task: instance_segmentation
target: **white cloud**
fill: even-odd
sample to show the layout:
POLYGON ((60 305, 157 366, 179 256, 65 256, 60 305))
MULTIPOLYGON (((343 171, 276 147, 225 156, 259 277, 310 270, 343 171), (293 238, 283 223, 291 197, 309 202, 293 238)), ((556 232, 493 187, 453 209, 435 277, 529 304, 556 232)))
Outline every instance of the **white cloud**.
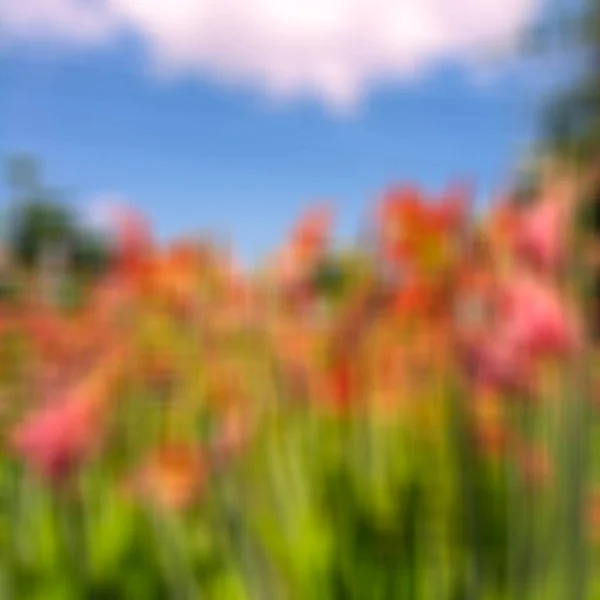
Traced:
POLYGON ((443 60, 470 61, 484 51, 508 48, 537 12, 540 0, 0 0, 0 22, 9 40, 49 39, 84 44, 110 43, 122 32, 134 33, 143 41, 156 74, 170 75, 199 72, 234 83, 241 83, 264 91, 276 98, 306 95, 316 97, 337 108, 351 108, 376 81, 408 78, 443 60))
POLYGON ((4 42, 12 40, 60 40, 90 44, 105 41, 114 29, 115 21, 104 2, 95 3, 78 0, 0 0, 0 32, 4 42))

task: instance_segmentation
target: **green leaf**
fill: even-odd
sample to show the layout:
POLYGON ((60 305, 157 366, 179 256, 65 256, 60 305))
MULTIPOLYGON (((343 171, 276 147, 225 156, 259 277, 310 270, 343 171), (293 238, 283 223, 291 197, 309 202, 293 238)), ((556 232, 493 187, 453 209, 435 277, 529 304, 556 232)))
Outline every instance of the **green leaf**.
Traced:
POLYGON ((88 534, 90 541, 90 565, 93 576, 101 580, 113 576, 117 572, 125 554, 129 550, 129 545, 134 538, 132 528, 135 523, 135 515, 132 509, 127 504, 118 502, 109 496, 98 513, 87 516, 90 520, 88 534))

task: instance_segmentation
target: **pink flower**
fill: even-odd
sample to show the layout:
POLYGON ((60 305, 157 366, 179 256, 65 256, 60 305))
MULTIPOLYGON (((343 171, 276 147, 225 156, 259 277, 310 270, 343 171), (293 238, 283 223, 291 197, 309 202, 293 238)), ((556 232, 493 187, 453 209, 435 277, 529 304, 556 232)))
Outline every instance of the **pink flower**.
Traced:
POLYGON ((481 340, 477 344, 470 346, 467 351, 467 371, 469 376, 478 384, 511 392, 516 391, 525 391, 528 387, 531 369, 531 356, 520 352, 518 348, 510 340, 499 335, 492 335, 481 340))
POLYGON ((98 422, 97 405, 77 398, 69 397, 59 403, 46 406, 30 416, 12 433, 11 444, 14 450, 25 457, 26 461, 43 477, 54 482, 63 479, 80 460, 91 451, 98 438, 98 422))
POLYGON ((575 351, 579 343, 578 327, 574 316, 555 290, 530 275, 524 273, 515 275, 504 287, 501 292, 503 314, 501 316, 501 336, 521 351, 536 355, 544 354, 565 355, 575 351))
POLYGON ((580 340, 578 325, 573 314, 569 311, 556 292, 529 274, 521 273, 515 275, 492 293, 497 315, 490 323, 488 330, 468 340, 466 356, 467 371, 475 381, 499 387, 505 390, 527 389, 533 374, 533 368, 537 360, 545 356, 567 356, 576 351, 580 340))
POLYGON ((518 255, 542 270, 549 271, 559 268, 564 262, 566 247, 566 240, 565 233, 567 225, 568 207, 565 203, 559 200, 551 199, 540 203, 527 209, 521 216, 515 236, 515 250, 518 255))
POLYGON ((119 379, 123 369, 126 347, 119 344, 105 354, 94 369, 76 382, 59 396, 31 414, 11 433, 10 445, 15 452, 23 456, 27 463, 43 477, 53 482, 57 482, 67 476, 80 460, 89 455, 95 448, 103 431, 103 421, 112 387, 119 379))

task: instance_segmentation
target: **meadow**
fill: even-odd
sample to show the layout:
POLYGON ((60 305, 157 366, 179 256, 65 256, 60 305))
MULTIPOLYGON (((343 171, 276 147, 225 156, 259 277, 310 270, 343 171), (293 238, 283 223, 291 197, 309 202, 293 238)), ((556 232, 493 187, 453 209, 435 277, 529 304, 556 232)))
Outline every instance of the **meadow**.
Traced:
POLYGON ((577 600, 600 598, 600 486, 599 390, 588 250, 595 243, 578 215, 578 193, 570 178, 553 177, 528 206, 500 200, 476 216, 469 190, 455 185, 435 198, 410 185, 396 187, 376 201, 357 243, 339 249, 331 243, 336 217, 328 206, 314 206, 301 215, 270 260, 251 271, 240 267, 234 254, 204 240, 182 239, 159 245, 142 215, 130 209, 117 212, 113 221, 114 253, 107 273, 85 283, 68 274, 6 269, 0 309, 0 599, 136 599, 281 600, 286 599, 577 600))

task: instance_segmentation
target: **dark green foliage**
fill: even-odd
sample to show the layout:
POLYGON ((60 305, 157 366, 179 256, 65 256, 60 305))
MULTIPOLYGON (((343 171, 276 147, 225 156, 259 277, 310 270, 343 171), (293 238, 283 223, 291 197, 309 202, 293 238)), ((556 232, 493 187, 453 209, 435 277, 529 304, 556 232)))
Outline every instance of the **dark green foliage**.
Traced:
POLYGON ((77 271, 91 276, 100 274, 108 267, 110 260, 110 249, 106 241, 91 232, 80 230, 76 232, 72 257, 74 267, 77 271))
POLYGON ((73 247, 75 240, 75 227, 72 216, 65 208, 58 204, 43 200, 29 202, 17 209, 10 222, 9 241, 13 256, 21 264, 27 267, 33 267, 39 262, 44 252, 61 246, 67 248, 73 247))
POLYGON ((531 33, 530 39, 536 41, 532 45, 547 51, 553 49, 572 59, 573 71, 579 70, 580 74, 566 89, 560 90, 548 104, 543 119, 544 134, 542 144, 553 153, 574 160, 583 165, 588 165, 600 157, 600 3, 596 0, 586 0, 580 12, 567 15, 558 15, 555 28, 550 24, 531 33))
POLYGON ((64 254, 66 268, 84 276, 94 276, 100 274, 108 265, 110 254, 108 243, 98 235, 80 226, 75 213, 64 201, 62 194, 52 190, 40 183, 39 172, 36 162, 32 159, 25 157, 18 157, 9 161, 8 182, 12 192, 10 200, 11 208, 8 215, 7 238, 9 253, 15 263, 27 269, 35 268, 46 253, 59 253, 64 254))
POLYGON ((342 266, 331 259, 322 263, 313 274, 313 284, 323 296, 337 299, 345 290, 347 286, 347 276, 344 272, 342 266))

